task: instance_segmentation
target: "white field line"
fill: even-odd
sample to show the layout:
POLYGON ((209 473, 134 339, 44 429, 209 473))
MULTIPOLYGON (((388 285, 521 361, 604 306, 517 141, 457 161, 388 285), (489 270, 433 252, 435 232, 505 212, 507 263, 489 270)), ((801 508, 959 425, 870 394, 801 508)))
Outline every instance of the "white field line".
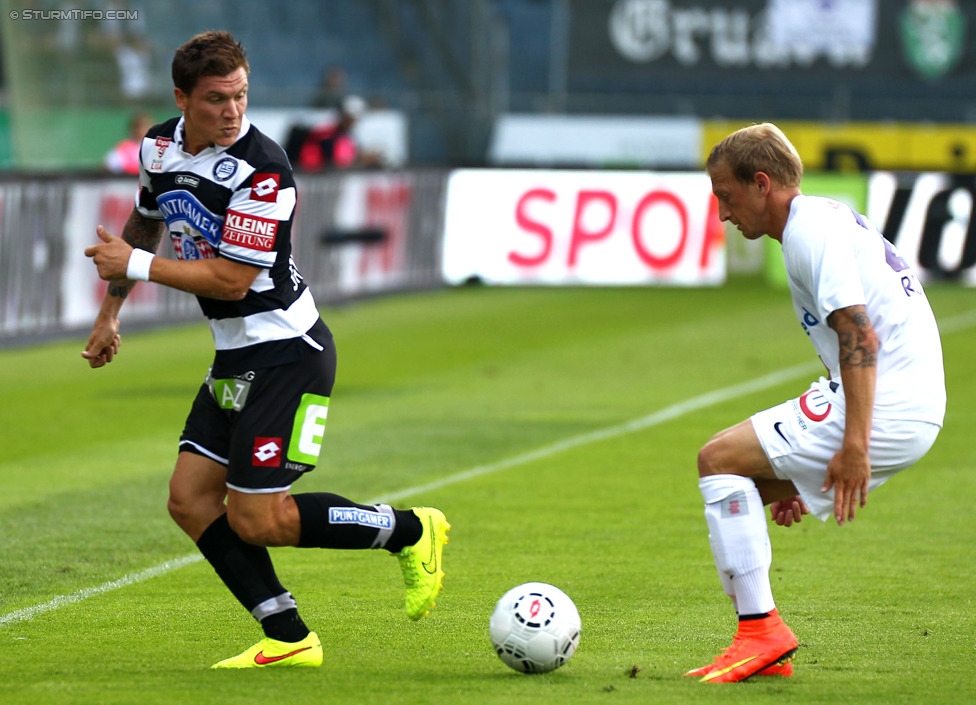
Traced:
MULTIPOLYGON (((576 436, 500 461, 468 469, 429 483, 408 488, 366 500, 364 504, 392 502, 549 457, 574 448, 649 428, 693 412, 772 387, 795 378, 813 373, 823 368, 819 362, 810 362, 786 368, 758 378, 689 399, 656 412, 624 423, 576 436)), ((136 583, 150 579, 202 560, 202 555, 195 552, 162 563, 142 571, 128 574, 118 579, 55 598, 49 601, 0 616, 0 627, 31 620, 41 614, 136 583)), ((940 331, 944 334, 957 332, 976 326, 976 309, 939 322, 940 331)))
POLYGON ((39 615, 125 586, 143 581, 199 561, 203 558, 201 554, 190 554, 162 563, 142 571, 128 574, 120 578, 95 587, 86 588, 70 594, 56 597, 50 601, 19 610, 0 616, 0 627, 24 621, 28 621, 39 615))

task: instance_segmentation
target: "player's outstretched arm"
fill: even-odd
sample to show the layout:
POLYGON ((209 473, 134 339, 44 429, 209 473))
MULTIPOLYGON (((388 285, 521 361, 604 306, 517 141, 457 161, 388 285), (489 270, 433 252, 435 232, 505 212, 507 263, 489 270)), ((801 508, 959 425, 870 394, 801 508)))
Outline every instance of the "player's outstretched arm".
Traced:
POLYGON ((155 252, 162 237, 163 225, 161 221, 145 218, 134 208, 119 239, 111 236, 102 226, 98 226, 97 232, 100 243, 85 250, 85 255, 92 258, 99 270, 99 276, 110 281, 107 290, 87 344, 81 355, 88 361, 91 368, 99 368, 112 361, 118 352, 121 343, 118 314, 125 299, 135 283, 125 277, 126 267, 133 247, 155 252))

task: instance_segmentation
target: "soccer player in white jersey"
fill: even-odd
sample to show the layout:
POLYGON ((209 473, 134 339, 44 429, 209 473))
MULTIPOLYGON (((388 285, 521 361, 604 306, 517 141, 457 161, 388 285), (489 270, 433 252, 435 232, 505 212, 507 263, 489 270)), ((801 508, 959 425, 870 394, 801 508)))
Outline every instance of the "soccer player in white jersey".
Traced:
POLYGON ((135 283, 147 280, 195 294, 212 330, 216 350, 213 363, 193 402, 182 433, 168 501, 169 514, 196 545, 237 600, 259 622, 265 637, 241 654, 219 661, 213 668, 320 666, 324 657, 320 641, 299 616, 296 601, 278 580, 267 546, 385 550, 398 557, 406 589, 405 610, 414 621, 427 615, 443 585, 442 552, 450 527, 441 511, 427 507, 399 511, 387 505, 360 505, 330 492, 291 493, 291 485, 317 465, 336 368, 336 352, 331 332, 319 316, 312 294, 291 257, 291 233, 297 187, 284 151, 245 118, 249 68, 243 47, 228 33, 211 31, 195 36, 176 51, 172 67, 175 101, 182 115, 150 128, 140 148, 140 185, 135 208, 119 238, 98 227, 98 243, 85 250, 109 285, 83 356, 94 369, 112 361, 120 348, 118 313, 135 283), (154 256, 165 232, 173 243, 176 260, 154 256))
POLYGON ((825 522, 832 514, 839 526, 854 519, 857 509, 865 506, 868 493, 920 459, 934 443, 944 420, 945 386, 940 338, 935 318, 916 274, 870 222, 847 206, 829 199, 801 194, 802 163, 794 147, 776 126, 766 123, 739 129, 714 146, 706 163, 721 219, 734 224, 751 241, 766 235, 781 243, 795 315, 827 370, 802 396, 761 412, 715 435, 699 452, 698 467, 711 548, 722 585, 738 614, 739 626, 732 643, 714 662, 685 674, 711 683, 738 682, 755 675, 791 676, 798 639, 778 614, 770 586, 771 549, 763 505, 770 505, 772 521, 788 527, 810 512, 825 522))

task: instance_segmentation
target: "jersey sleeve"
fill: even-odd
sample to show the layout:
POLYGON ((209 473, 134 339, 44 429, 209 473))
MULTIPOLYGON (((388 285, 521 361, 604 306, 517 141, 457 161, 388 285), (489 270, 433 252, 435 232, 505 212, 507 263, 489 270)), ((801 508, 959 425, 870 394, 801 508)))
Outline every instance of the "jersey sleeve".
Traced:
POLYGON ((860 227, 846 207, 838 203, 840 210, 834 210, 830 205, 825 208, 825 216, 817 222, 808 224, 809 237, 798 238, 800 246, 793 252, 797 260, 797 274, 807 278, 806 284, 816 303, 821 320, 826 321, 830 314, 837 310, 867 303, 853 247, 854 229, 860 227))
POLYGON ((290 252, 291 225, 296 203, 296 191, 294 179, 290 169, 286 165, 273 163, 257 170, 233 192, 226 211, 219 254, 223 257, 246 264, 266 269, 272 268, 281 253, 287 256, 290 252))
POLYGON ((139 213, 148 219, 163 220, 164 216, 160 210, 156 200, 156 195, 153 191, 151 181, 145 165, 147 159, 153 158, 153 154, 157 149, 157 138, 148 136, 157 130, 158 125, 150 130, 142 141, 139 153, 139 174, 138 189, 135 196, 135 206, 139 213))

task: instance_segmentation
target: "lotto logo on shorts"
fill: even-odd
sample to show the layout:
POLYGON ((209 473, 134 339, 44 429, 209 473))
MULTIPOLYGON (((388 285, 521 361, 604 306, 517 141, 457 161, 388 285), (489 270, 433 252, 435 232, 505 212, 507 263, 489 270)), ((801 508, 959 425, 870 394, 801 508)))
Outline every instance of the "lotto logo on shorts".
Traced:
POLYGON ((813 389, 808 391, 799 398, 799 406, 802 413, 810 420, 816 422, 820 422, 826 419, 830 413, 832 407, 830 403, 820 390, 813 389))
POLYGON ((252 456, 252 465, 256 467, 280 467, 282 459, 282 438, 255 437, 254 448, 252 456))

